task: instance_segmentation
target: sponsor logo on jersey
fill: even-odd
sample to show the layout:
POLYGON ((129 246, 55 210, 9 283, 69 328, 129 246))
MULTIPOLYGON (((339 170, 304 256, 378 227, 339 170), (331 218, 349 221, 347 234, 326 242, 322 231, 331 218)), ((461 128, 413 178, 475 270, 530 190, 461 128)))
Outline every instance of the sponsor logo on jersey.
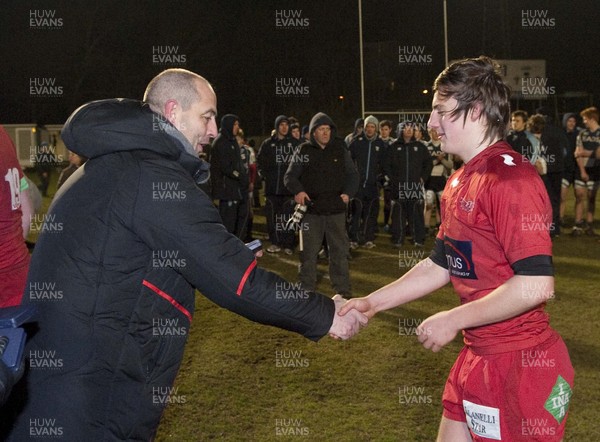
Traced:
POLYGON ((475 268, 472 256, 472 241, 462 241, 453 239, 445 235, 444 244, 445 252, 450 276, 453 276, 465 279, 478 279, 475 272, 475 268))

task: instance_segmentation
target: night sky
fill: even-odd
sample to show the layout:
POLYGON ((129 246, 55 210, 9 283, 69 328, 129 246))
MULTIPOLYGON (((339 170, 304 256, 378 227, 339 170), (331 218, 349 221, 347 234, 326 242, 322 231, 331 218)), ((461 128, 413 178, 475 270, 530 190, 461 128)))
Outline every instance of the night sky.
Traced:
MULTIPOLYGON (((0 85, 0 123, 62 124, 74 109, 87 101, 113 97, 141 98, 148 80, 165 68, 182 67, 199 73, 211 81, 217 93, 219 114, 237 113, 248 135, 262 135, 269 131, 277 114, 295 115, 305 124, 316 111, 328 112, 345 131, 361 113, 358 17, 358 0, 251 1, 77 1, 55 0, 43 1, 3 0, 0 19, 0 53, 4 62, 0 85)), ((563 94, 579 90, 600 98, 599 62, 600 4, 592 0, 448 0, 449 60, 483 54, 502 59, 546 59, 546 83, 555 90, 547 102, 521 101, 520 106, 530 111, 541 104, 556 105, 558 112, 582 110, 592 98, 566 99, 563 94), (546 22, 523 26, 524 11, 530 11, 528 17, 546 18, 546 22)), ((443 0, 363 0, 363 36, 365 55, 366 110, 429 109, 431 97, 420 92, 429 87, 444 65, 443 0), (408 54, 421 51, 421 63, 400 63, 400 47, 408 54)))

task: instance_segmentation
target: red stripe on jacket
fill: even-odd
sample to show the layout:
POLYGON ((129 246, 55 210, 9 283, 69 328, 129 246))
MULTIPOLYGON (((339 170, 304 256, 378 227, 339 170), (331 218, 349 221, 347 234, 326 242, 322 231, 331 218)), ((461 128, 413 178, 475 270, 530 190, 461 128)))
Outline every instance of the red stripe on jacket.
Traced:
POLYGON ((151 283, 146 280, 143 280, 143 285, 147 287, 154 292, 169 302, 187 317, 191 323, 193 318, 189 311, 178 302, 172 297, 151 283))

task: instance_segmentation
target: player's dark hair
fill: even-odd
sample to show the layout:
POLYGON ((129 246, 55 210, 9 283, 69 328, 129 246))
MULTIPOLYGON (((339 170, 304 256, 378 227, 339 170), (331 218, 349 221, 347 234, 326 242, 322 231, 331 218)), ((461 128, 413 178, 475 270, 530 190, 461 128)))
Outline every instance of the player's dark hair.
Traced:
POLYGON ((437 92, 439 96, 445 99, 452 98, 456 99, 458 103, 456 107, 450 114, 451 118, 456 119, 462 115, 464 124, 470 112, 479 104, 481 111, 479 118, 484 117, 487 125, 484 135, 484 139, 491 141, 504 138, 510 119, 510 89, 502 80, 500 73, 500 66, 491 58, 484 56, 461 60, 452 64, 442 71, 436 79, 433 86, 433 91, 437 92))

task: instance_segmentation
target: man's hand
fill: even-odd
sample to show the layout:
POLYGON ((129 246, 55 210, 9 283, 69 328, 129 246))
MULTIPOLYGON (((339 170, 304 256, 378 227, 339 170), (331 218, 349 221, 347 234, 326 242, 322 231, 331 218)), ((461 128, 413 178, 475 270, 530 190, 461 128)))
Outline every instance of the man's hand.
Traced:
POLYGON ((342 308, 339 313, 339 315, 343 316, 353 309, 364 314, 368 319, 372 318, 376 312, 370 302, 368 298, 364 297, 365 298, 355 298, 348 301, 342 308))
POLYGON ((348 204, 350 199, 348 195, 346 194, 341 194, 340 196, 344 203, 348 204))
POLYGON ((306 200, 310 201, 310 199, 307 193, 303 191, 295 195, 294 199, 297 204, 305 205, 306 204, 306 200))
POLYGON ((417 333, 418 339, 426 349, 430 349, 434 352, 438 352, 441 348, 453 340, 460 329, 457 328, 452 320, 450 311, 442 311, 428 318, 417 327, 417 333))
POLYGON ((586 184, 588 180, 589 182, 589 176, 586 171, 581 171, 580 173, 582 181, 586 182, 586 184))
POLYGON ((335 295, 333 298, 335 305, 335 312, 332 325, 329 331, 329 335, 335 339, 339 339, 346 340, 354 336, 360 330, 360 326, 366 326, 368 322, 368 317, 356 310, 353 310, 342 315, 340 315, 340 311, 347 302, 344 298, 339 295, 335 295))

